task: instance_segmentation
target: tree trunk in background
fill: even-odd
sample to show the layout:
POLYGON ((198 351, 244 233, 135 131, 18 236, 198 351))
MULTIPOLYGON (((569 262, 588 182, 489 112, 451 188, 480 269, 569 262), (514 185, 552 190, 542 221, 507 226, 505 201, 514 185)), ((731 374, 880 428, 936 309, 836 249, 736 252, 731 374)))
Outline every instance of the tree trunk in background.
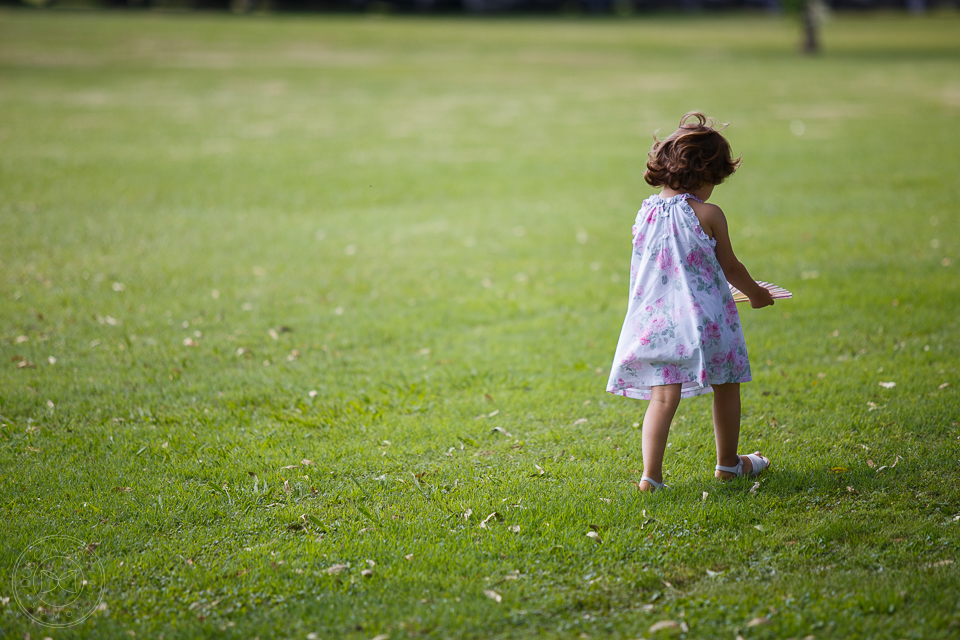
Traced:
POLYGON ((803 2, 801 15, 803 24, 804 34, 802 49, 805 54, 815 54, 819 52, 818 16, 815 4, 815 0, 804 0, 803 2))
POLYGON ((803 21, 803 52, 812 55, 820 52, 820 35, 817 30, 819 19, 817 13, 816 0, 803 0, 803 8, 801 11, 801 18, 803 21))

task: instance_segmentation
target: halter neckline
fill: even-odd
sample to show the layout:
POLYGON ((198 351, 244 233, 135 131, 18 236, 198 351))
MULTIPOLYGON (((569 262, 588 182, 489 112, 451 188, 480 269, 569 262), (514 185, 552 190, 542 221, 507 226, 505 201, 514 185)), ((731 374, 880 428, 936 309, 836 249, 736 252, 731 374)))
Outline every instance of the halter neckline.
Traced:
POLYGON ((703 203, 703 200, 696 196, 690 193, 683 193, 665 198, 657 193, 656 197, 663 201, 668 201, 678 199, 688 199, 688 198, 696 200, 698 202, 703 203))

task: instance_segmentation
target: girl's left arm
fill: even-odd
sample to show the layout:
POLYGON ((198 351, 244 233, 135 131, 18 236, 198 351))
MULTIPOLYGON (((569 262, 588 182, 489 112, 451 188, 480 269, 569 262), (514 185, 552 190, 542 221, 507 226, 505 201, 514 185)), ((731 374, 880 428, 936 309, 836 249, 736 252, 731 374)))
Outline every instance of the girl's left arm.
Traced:
POLYGON ((716 255, 721 268, 728 282, 745 294, 750 300, 751 307, 760 308, 774 304, 774 300, 768 290, 757 284, 746 268, 737 258, 733 250, 725 217, 721 209, 712 204, 708 211, 704 211, 705 220, 716 241, 716 255))

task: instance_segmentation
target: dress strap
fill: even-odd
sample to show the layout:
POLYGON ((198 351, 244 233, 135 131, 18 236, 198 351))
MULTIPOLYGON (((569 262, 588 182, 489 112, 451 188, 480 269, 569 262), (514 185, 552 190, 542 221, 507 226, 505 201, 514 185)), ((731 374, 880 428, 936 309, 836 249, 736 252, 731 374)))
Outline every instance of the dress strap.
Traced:
POLYGON ((701 199, 694 195, 689 193, 686 193, 682 195, 685 198, 690 198, 696 200, 697 202, 704 203, 701 199))

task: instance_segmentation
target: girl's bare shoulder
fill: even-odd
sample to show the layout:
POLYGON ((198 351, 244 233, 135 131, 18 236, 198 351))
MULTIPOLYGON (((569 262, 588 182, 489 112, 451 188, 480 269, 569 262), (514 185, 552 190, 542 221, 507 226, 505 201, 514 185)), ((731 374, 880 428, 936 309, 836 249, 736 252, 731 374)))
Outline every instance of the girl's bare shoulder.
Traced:
POLYGON ((713 238, 717 230, 726 224, 725 218, 722 210, 719 206, 709 203, 704 203, 689 199, 688 203, 696 215, 702 229, 709 237, 713 238))

